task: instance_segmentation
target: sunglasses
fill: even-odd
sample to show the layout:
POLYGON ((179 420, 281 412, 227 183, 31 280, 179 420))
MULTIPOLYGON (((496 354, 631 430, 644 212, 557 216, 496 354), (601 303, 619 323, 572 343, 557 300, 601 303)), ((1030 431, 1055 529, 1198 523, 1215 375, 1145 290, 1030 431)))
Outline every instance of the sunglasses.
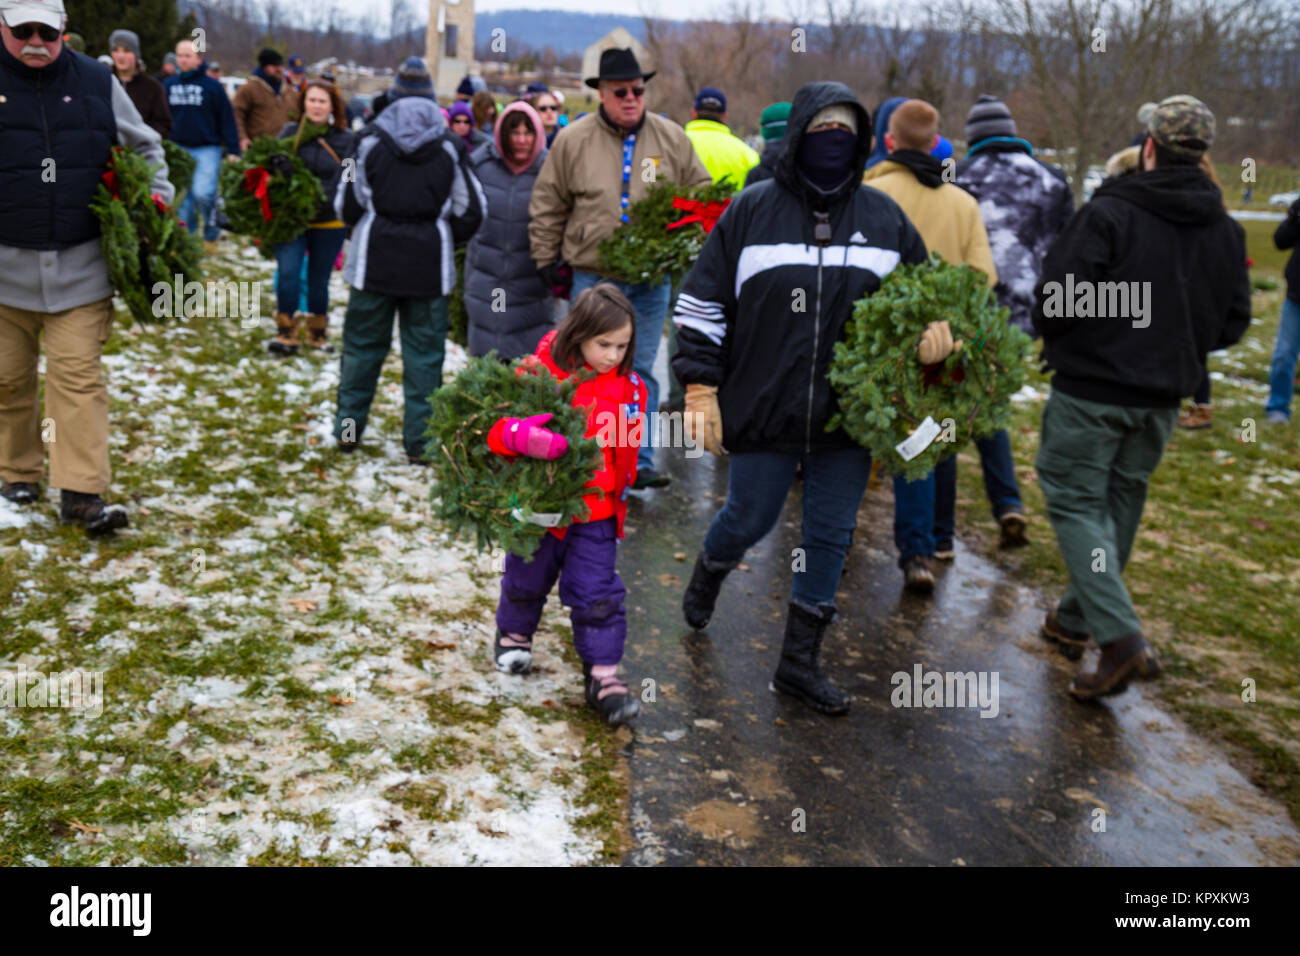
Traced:
POLYGON ((543 112, 557 112, 559 107, 552 105, 550 106, 538 106, 536 111, 543 112))
POLYGON ((619 87, 612 90, 613 95, 620 100, 626 98, 629 94, 638 99, 644 96, 645 90, 644 86, 636 87, 619 87))
POLYGON ((460 123, 470 124, 469 118, 462 116, 457 116, 452 119, 453 125, 460 123))
POLYGON ((15 38, 22 41, 28 41, 34 33, 39 33, 40 39, 47 43, 52 43, 58 40, 62 33, 57 29, 43 24, 26 23, 14 26, 9 28, 15 38))

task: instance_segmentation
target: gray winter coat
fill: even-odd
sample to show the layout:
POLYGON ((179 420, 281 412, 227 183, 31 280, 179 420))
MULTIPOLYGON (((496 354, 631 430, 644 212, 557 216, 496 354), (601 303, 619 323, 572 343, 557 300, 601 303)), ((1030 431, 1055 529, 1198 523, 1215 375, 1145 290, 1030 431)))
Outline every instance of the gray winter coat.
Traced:
POLYGON ((477 358, 495 349, 501 359, 510 360, 532 353, 545 333, 554 327, 551 289, 539 275, 531 257, 528 232, 530 199, 536 179, 548 152, 544 148, 529 168, 517 175, 511 174, 493 141, 480 146, 470 154, 470 164, 486 195, 487 216, 468 246, 464 271, 464 295, 468 321, 468 352, 477 358))

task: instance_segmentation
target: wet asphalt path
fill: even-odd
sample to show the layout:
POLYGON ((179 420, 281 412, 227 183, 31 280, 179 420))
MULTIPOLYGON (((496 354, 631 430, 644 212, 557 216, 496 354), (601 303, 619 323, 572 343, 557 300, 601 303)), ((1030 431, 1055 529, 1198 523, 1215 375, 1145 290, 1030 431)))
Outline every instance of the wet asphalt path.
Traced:
MULTIPOLYGON (((780 652, 793 549, 799 545, 800 484, 796 482, 779 525, 726 581, 711 626, 695 634, 681 620, 680 598, 708 523, 725 498, 726 464, 659 451, 675 481, 669 489, 633 495, 619 564, 628 588, 629 640, 625 666, 630 679, 655 681, 656 702, 644 704, 635 732, 621 732, 632 781, 628 864, 1133 865, 1249 865, 1300 862, 1300 837, 1281 806, 1263 797, 1215 748, 1194 735, 1139 685, 1099 706, 1076 703, 1065 692, 1075 667, 1036 635, 1048 602, 958 543, 956 562, 941 566, 933 599, 905 595, 891 540, 892 498, 888 483, 867 495, 837 602, 842 614, 828 633, 823 655, 829 676, 855 698, 846 718, 825 718, 767 689, 780 652), (998 716, 981 718, 978 708, 894 708, 891 674, 924 670, 998 672, 998 716)), ((1051 533, 1040 517, 1032 532, 1051 533)))

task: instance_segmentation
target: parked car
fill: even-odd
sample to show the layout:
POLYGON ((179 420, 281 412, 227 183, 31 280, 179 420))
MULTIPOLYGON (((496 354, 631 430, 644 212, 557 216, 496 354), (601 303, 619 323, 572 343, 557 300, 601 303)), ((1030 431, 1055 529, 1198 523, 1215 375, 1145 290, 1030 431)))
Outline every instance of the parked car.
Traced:
POLYGON ((1269 199, 1269 205, 1274 207, 1289 208, 1300 196, 1300 191, 1292 191, 1290 192, 1275 194, 1271 195, 1269 199))
POLYGON ((358 131, 368 123, 373 117, 372 103, 374 98, 372 94, 363 94, 359 93, 353 95, 349 100, 347 106, 347 117, 349 125, 354 131, 358 131))

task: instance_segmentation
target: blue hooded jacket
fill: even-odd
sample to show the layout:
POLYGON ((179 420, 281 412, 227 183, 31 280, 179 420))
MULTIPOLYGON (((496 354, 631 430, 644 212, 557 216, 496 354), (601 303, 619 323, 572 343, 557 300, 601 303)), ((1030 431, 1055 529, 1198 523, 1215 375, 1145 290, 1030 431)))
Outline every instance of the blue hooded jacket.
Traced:
POLYGON ((207 63, 203 60, 197 69, 170 76, 164 83, 173 120, 171 139, 179 145, 193 147, 224 145, 227 154, 240 155, 238 133, 232 106, 221 82, 206 73, 207 63))
POLYGON ((894 97, 883 102, 878 109, 873 119, 872 127, 875 138, 871 152, 868 157, 865 169, 869 169, 878 163, 886 159, 888 154, 884 140, 885 134, 888 130, 888 123, 893 111, 907 99, 900 97, 894 97))

